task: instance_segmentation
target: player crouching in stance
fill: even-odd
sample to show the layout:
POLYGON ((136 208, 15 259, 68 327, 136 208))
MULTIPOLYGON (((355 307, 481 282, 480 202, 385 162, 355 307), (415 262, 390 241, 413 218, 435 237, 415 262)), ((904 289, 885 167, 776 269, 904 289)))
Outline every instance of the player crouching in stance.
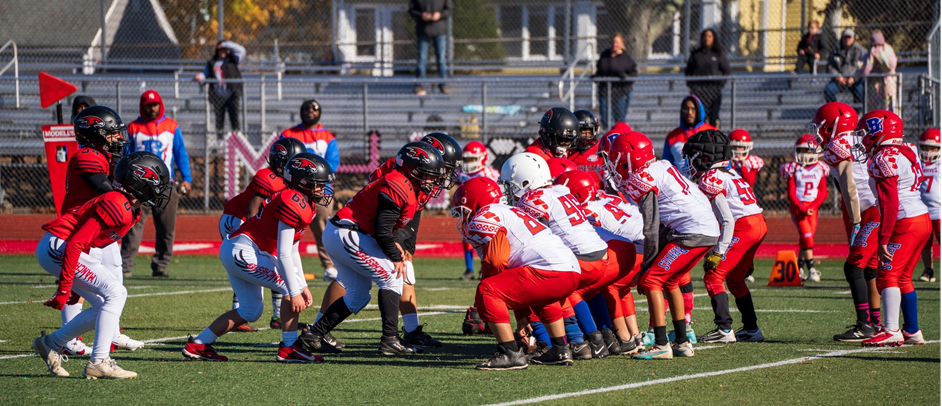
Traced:
POLYGON ((226 361, 227 357, 217 354, 212 345, 218 338, 242 324, 259 320, 264 310, 263 290, 267 288, 282 293, 281 312, 282 341, 275 359, 280 362, 301 363, 322 362, 322 357, 313 355, 302 347, 298 339, 298 314, 313 303, 303 272, 298 248, 301 237, 315 216, 314 204, 328 205, 332 197, 332 190, 328 187, 334 177, 330 165, 321 157, 305 152, 290 158, 284 169, 284 178, 287 188, 271 197, 257 215, 248 219, 220 247, 220 259, 228 273, 231 286, 240 300, 238 308, 222 314, 198 335, 189 339, 182 351, 184 357, 209 361, 226 361))
POLYGON ((815 136, 808 134, 804 134, 795 142, 795 162, 784 163, 780 169, 781 177, 788 181, 788 198, 790 205, 791 218, 799 233, 799 246, 798 265, 802 280, 809 279, 814 282, 820 282, 820 272, 814 268, 813 248, 818 216, 818 209, 827 197, 827 177, 830 172, 830 168, 818 160, 820 148, 815 136))
MULTIPOLYGON (((523 210, 503 204, 501 189, 495 181, 484 177, 469 180, 458 187, 452 198, 452 216, 459 218, 457 226, 466 241, 470 242, 482 259, 482 278, 477 290, 475 302, 482 320, 487 323, 499 343, 494 357, 475 368, 485 370, 527 369, 528 363, 525 347, 519 347, 510 324, 509 309, 516 310, 519 331, 525 330, 528 310, 532 307, 548 329, 557 352, 568 352, 561 305, 579 284, 580 270, 577 259, 561 240, 548 227, 523 210)), ((567 365, 572 363, 570 355, 567 365)))
POLYGON ((868 169, 880 210, 881 223, 878 235, 880 263, 876 279, 881 295, 884 312, 882 330, 861 342, 865 346, 898 346, 902 344, 925 344, 918 322, 917 299, 912 279, 912 274, 922 250, 932 231, 928 210, 920 199, 919 184, 922 175, 914 149, 903 144, 903 122, 895 113, 884 110, 875 110, 864 115, 856 128, 869 157, 868 169), (899 325, 899 315, 901 308, 905 322, 901 331, 899 325))
POLYGON ((36 254, 42 269, 59 278, 57 293, 44 305, 60 310, 67 304, 76 303, 80 295, 91 305, 49 336, 44 333, 33 341, 33 348, 45 362, 50 373, 59 376, 70 376, 61 365, 63 358, 60 350, 65 343, 93 329, 97 332, 90 359, 82 374, 88 379, 128 379, 137 377, 136 373, 122 369, 108 355, 127 296, 127 290, 113 272, 105 267, 99 257, 88 254, 91 249, 104 247, 118 241, 140 218, 140 205, 161 208, 166 204, 171 180, 169 170, 160 158, 148 152, 135 152, 119 161, 114 171, 114 190, 105 193, 66 213, 42 227, 46 233, 37 247, 36 254))
POLYGON ((715 316, 716 329, 701 337, 700 341, 706 343, 731 343, 739 341, 763 341, 764 337, 757 324, 757 318, 750 291, 745 282, 746 275, 753 265, 755 253, 767 234, 767 226, 756 198, 748 182, 730 167, 731 154, 729 140, 721 131, 707 130, 698 133, 688 139, 682 150, 686 161, 685 170, 689 178, 698 182, 699 188, 711 201, 713 211, 720 223, 720 240, 704 261, 704 280, 715 316), (733 294, 738 308, 742 316, 743 328, 733 334, 728 297, 724 287, 724 281, 733 294))
POLYGON ((651 141, 646 135, 636 132, 629 132, 616 137, 607 156, 614 161, 615 177, 624 195, 638 204, 644 223, 644 258, 640 268, 643 275, 640 285, 646 295, 655 337, 654 344, 650 349, 633 355, 636 359, 671 359, 675 356, 690 357, 694 355, 692 344, 687 336, 683 296, 679 283, 689 279, 690 271, 705 254, 717 243, 720 232, 706 196, 674 166, 665 160, 656 160, 651 141), (664 301, 665 291, 667 292, 675 333, 675 345, 669 345, 666 327, 664 301), (659 248, 659 228, 662 224, 671 230, 667 237, 668 244, 659 248))

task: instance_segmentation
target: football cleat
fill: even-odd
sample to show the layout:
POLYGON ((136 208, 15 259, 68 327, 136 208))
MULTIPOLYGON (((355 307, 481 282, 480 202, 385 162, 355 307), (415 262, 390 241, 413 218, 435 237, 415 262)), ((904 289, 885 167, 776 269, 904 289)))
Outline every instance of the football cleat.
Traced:
POLYGON ((208 361, 227 361, 228 358, 217 353, 211 344, 199 344, 195 343, 194 338, 190 336, 187 343, 181 353, 187 358, 208 361))
POLYGON ((532 360, 533 359, 541 356, 550 350, 550 347, 548 343, 540 341, 537 341, 536 348, 529 352, 527 354, 528 359, 532 360))
POLYGON ((439 348, 443 345, 441 342, 433 338, 428 334, 423 332, 423 327, 426 325, 421 325, 411 332, 404 332, 403 339, 411 345, 424 348, 429 347, 439 348))
POLYGON ((608 347, 605 342, 602 333, 599 331, 594 331, 584 336, 584 340, 588 342, 590 347, 591 351, 592 358, 603 358, 609 355, 608 347))
POLYGON ((257 328, 248 323, 244 323, 236 327, 231 331, 236 332, 257 332, 258 330, 257 328))
POLYGON ((469 307, 466 312, 465 318, 462 324, 462 330, 464 334, 468 335, 484 333, 486 328, 485 323, 481 320, 477 310, 475 307, 469 307))
POLYGON ((337 269, 333 267, 330 267, 325 269, 324 274, 324 281, 326 282, 330 282, 336 280, 338 275, 337 269))
POLYGON ((128 336, 124 334, 120 334, 114 338, 112 342, 113 348, 122 349, 130 351, 134 351, 144 346, 146 343, 136 340, 132 339, 128 336))
POLYGON ((460 280, 465 281, 473 280, 474 278, 474 274, 473 270, 465 270, 460 277, 460 280))
POLYGON ((803 267, 802 269, 799 265, 799 276, 800 280, 805 281, 807 281, 808 277, 806 272, 803 267))
POLYGON ((269 326, 270 329, 275 330, 281 330, 281 326, 280 317, 275 317, 273 316, 270 321, 269 326))
POLYGON ((493 357, 487 361, 474 367, 479 370, 512 370, 527 369, 528 365, 528 360, 524 348, 518 348, 517 352, 511 351, 500 345, 498 347, 493 357))
POLYGON ((750 275, 745 278, 745 282, 750 283, 754 283, 755 281, 755 279, 753 275, 750 275))
POLYGON ((54 375, 68 378, 69 374, 65 369, 61 367, 61 362, 67 362, 68 358, 48 344, 47 336, 43 330, 40 336, 33 340, 32 348, 46 363, 48 371, 54 375))
POLYGON ((901 330, 891 330, 883 329, 882 331, 871 338, 866 339, 862 341, 862 346, 872 347, 899 346, 904 343, 904 337, 901 330))
POLYGON ((746 328, 742 328, 735 332, 736 342, 759 342, 764 341, 764 336, 761 329, 749 330, 744 329, 746 328))
POLYGON ((633 359, 649 360, 668 359, 673 359, 673 351, 671 345, 666 345, 660 346, 655 344, 655 345, 646 350, 640 351, 632 355, 633 359))
POLYGON ((809 279, 813 282, 820 282, 821 280, 821 275, 819 271, 816 268, 812 267, 809 272, 809 276, 808 279, 809 279))
POLYGON ((699 338, 699 341, 705 343, 733 343, 737 342, 736 336, 732 330, 724 330, 718 327, 705 335, 699 338))
POLYGON ((302 346, 310 352, 315 353, 340 353, 341 350, 327 341, 324 336, 321 336, 307 329, 298 336, 302 346))
POLYGON ((303 347, 300 342, 297 342, 291 346, 285 346, 283 342, 279 344, 279 350, 276 356, 276 360, 279 362, 290 363, 316 363, 323 362, 323 357, 312 354, 303 347))
POLYGON ((874 337, 875 333, 874 327, 869 323, 858 321, 855 325, 849 326, 850 328, 846 333, 834 335, 833 338, 835 341, 848 342, 859 342, 874 337))
POLYGON ((91 380, 100 379, 133 379, 138 377, 138 374, 134 372, 125 370, 118 366, 114 360, 109 358, 96 364, 88 362, 83 372, 83 376, 87 379, 91 380))
POLYGON ((573 362, 573 355, 568 345, 552 346, 548 351, 538 357, 532 358, 530 361, 536 364, 547 365, 559 365, 570 366, 573 362))
POLYGON ((603 339, 610 355, 619 355, 623 353, 621 349, 621 342, 612 330, 608 328, 604 328, 600 330, 602 335, 603 339))
POLYGON ((906 331, 902 331, 903 336, 904 340, 903 344, 910 345, 924 345, 925 343, 921 330, 919 330, 912 334, 907 333, 906 331))
POLYGON ((643 335, 645 333, 639 333, 639 334, 629 339, 624 341, 617 337, 620 354, 624 354, 629 355, 634 354, 644 349, 643 340, 644 340, 643 335))
POLYGON ((584 341, 580 343, 569 343, 570 349, 573 359, 578 360, 587 360, 592 359, 592 349, 591 349, 588 341, 584 341))
POLYGON ((62 348, 61 353, 66 356, 79 355, 90 355, 91 351, 91 348, 84 344, 81 337, 78 337, 65 344, 62 348))
POLYGON ((389 356, 410 355, 417 353, 416 349, 406 342, 400 337, 398 336, 382 337, 378 352, 381 355, 389 356))
POLYGON ((338 340, 329 332, 323 337, 326 342, 339 349, 342 349, 346 347, 345 343, 338 340))
POLYGON ((671 347, 672 351, 672 355, 675 357, 694 357, 694 350, 690 341, 685 342, 680 344, 675 344, 671 347))
POLYGON ((923 273, 922 274, 919 278, 920 281, 929 282, 934 282, 937 280, 934 276, 934 270, 931 268, 925 268, 923 273))

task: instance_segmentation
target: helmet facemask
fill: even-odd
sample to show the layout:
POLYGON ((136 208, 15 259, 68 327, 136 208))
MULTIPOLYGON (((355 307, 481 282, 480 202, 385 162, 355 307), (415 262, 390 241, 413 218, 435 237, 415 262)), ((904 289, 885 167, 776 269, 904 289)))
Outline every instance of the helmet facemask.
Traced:
POLYGON ((918 150, 920 159, 925 163, 932 163, 938 160, 942 156, 942 152, 939 145, 934 145, 926 143, 920 142, 918 150))
POLYGON ((804 166, 811 165, 817 163, 820 155, 811 148, 807 147, 796 147, 794 155, 795 161, 799 164, 804 166))
POLYGON ((462 163, 462 172, 467 174, 471 174, 476 173, 484 168, 484 154, 476 154, 471 152, 467 152, 462 155, 463 160, 462 163))

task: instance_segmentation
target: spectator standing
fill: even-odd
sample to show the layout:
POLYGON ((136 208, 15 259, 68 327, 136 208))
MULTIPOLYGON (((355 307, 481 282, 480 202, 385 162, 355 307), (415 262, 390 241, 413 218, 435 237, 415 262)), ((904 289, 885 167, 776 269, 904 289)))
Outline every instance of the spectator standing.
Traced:
MULTIPOLYGON (((871 34, 871 46, 865 58, 862 73, 866 75, 871 74, 895 74, 897 63, 897 57, 892 47, 886 43, 882 30, 876 29, 871 34)), ((867 78, 868 94, 868 109, 872 111, 876 109, 887 110, 898 113, 899 107, 896 100, 897 88, 897 78, 893 76, 867 78)))
MULTIPOLYGON (((428 53, 430 44, 434 45, 435 49, 439 76, 443 79, 447 78, 446 62, 447 28, 447 19, 452 15, 454 8, 452 0, 410 0, 409 13, 416 21, 416 29, 418 52, 418 59, 416 71, 416 77, 420 79, 426 79, 426 67, 428 60, 428 53)), ((418 83, 413 90, 417 95, 426 95, 426 90, 418 83)), ((443 82, 439 86, 441 93, 450 94, 451 92, 443 82)))
MULTIPOLYGON (((701 34, 701 40, 700 47, 693 51, 688 59, 685 71, 685 76, 725 76, 731 73, 728 60, 717 36, 714 30, 706 29, 701 34)), ((726 80, 694 80, 688 81, 688 87, 692 93, 698 97, 706 111, 706 121, 715 127, 718 127, 719 115, 722 103, 722 90, 725 85, 726 80)))
POLYGON ((186 195, 190 189, 192 180, 188 155, 182 134, 178 124, 174 119, 166 117, 164 105, 160 94, 153 90, 143 92, 140 101, 140 116, 128 126, 131 150, 152 152, 162 159, 170 170, 171 184, 175 183, 174 178, 175 173, 173 163, 180 172, 183 181, 171 188, 169 201, 163 209, 143 207, 140 221, 132 227, 122 239, 121 248, 124 276, 129 277, 135 264, 134 260, 138 252, 143 234, 144 223, 147 216, 152 215, 156 232, 155 253, 151 261, 152 277, 169 277, 167 268, 171 261, 174 241, 176 216, 180 195, 186 195))
POLYGON ((202 73, 196 75, 196 80, 201 81, 208 78, 217 80, 209 84, 209 98, 215 112, 217 134, 223 131, 225 115, 228 111, 232 131, 237 131, 241 128, 239 124, 239 104, 243 89, 242 78, 239 66, 246 54, 246 49, 240 45, 230 41, 221 41, 216 45, 214 57, 207 62, 202 73), (237 82, 227 82, 233 79, 237 82))
MULTIPOLYGON (((328 131, 319 122, 321 115, 321 107, 315 99, 303 101, 300 110, 301 123, 282 132, 279 138, 295 138, 302 142, 309 152, 324 158, 331 167, 334 173, 337 173, 340 161, 339 149, 334 135, 328 131)), ((312 234, 316 241, 320 261, 325 270, 324 275, 324 281, 331 281, 337 278, 337 271, 322 242, 322 235, 328 221, 333 215, 333 208, 321 205, 315 205, 316 211, 315 219, 310 225, 312 234)))
POLYGON ((804 72, 806 68, 810 71, 816 73, 814 66, 820 58, 820 53, 822 46, 822 41, 819 24, 817 20, 813 20, 808 24, 807 31, 802 37, 798 45, 797 50, 798 55, 795 73, 799 74, 804 72))
POLYGON ((609 100, 612 102, 611 118, 613 122, 624 122, 627 110, 630 105, 633 88, 633 81, 625 80, 630 76, 637 76, 638 72, 636 63, 626 51, 623 34, 616 32, 612 38, 612 46, 601 53, 597 63, 595 77, 617 77, 621 80, 611 83, 612 94, 610 100, 608 93, 608 84, 604 82, 599 82, 599 94, 600 118, 604 128, 609 128, 609 100))
POLYGON ((826 102, 832 102, 837 101, 837 94, 842 91, 850 90, 853 95, 855 103, 861 103, 863 96, 863 83, 857 75, 862 65, 867 50, 855 43, 855 32, 847 27, 842 34, 840 49, 831 53, 828 62, 828 73, 834 75, 840 75, 831 79, 824 91, 826 102))
POLYGON ((683 156, 683 149, 688 138, 701 131, 712 130, 716 130, 715 127, 705 122, 706 113, 703 105, 697 96, 693 95, 689 95, 683 99, 680 112, 680 126, 671 131, 666 137, 661 159, 667 160, 681 171, 685 170, 686 166, 683 156))

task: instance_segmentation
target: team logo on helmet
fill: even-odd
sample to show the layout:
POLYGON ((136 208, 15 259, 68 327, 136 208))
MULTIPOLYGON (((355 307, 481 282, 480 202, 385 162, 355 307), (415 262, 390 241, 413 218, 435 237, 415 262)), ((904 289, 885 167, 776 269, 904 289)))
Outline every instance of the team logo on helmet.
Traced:
POLYGON ((880 117, 873 117, 869 118, 865 121, 870 134, 876 134, 882 132, 884 128, 883 126, 884 118, 880 117))
POLYGON ((314 162, 310 160, 302 158, 292 160, 292 168, 298 169, 317 168, 314 162))
POLYGON ((429 136, 425 136, 422 141, 431 145, 443 153, 445 152, 445 149, 443 144, 436 138, 429 136))
POLYGON ((94 116, 85 116, 87 117, 82 117, 77 120, 77 122, 80 128, 95 128, 104 126, 103 120, 98 117, 94 116))
POLYGON ((139 178, 152 184, 156 186, 160 184, 160 176, 156 171, 149 167, 138 165, 133 165, 134 169, 134 174, 139 178))
POLYGON ((279 155, 287 155, 287 151, 285 147, 284 146, 280 144, 276 144, 275 146, 274 144, 274 152, 279 155))
POLYGON ((617 138, 620 134, 618 133, 613 133, 606 136, 606 140, 607 140, 609 144, 613 143, 616 137, 617 138))
POLYGON ((551 120, 553 115, 553 111, 554 110, 550 109, 545 113, 543 118, 546 120, 551 120))
POLYGON ((425 163, 430 163, 431 159, 427 151, 418 148, 412 147, 406 148, 405 154, 410 157, 421 160, 425 163))

